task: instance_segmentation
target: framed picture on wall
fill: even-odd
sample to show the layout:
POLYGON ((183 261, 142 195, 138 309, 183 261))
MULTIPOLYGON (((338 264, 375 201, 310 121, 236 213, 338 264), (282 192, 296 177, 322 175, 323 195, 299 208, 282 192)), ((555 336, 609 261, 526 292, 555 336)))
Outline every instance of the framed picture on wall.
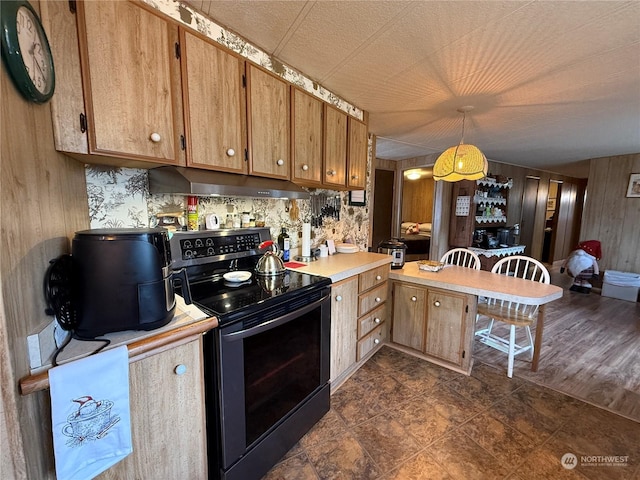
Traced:
POLYGON ((640 198, 640 173, 634 173, 630 175, 630 178, 626 197, 635 197, 640 198))

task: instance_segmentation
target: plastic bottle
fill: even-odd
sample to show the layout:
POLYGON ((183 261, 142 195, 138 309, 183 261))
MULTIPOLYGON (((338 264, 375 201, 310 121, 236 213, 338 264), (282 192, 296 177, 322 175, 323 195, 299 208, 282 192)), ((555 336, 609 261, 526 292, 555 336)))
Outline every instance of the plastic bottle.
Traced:
POLYGON ((283 253, 283 261, 289 261, 290 257, 290 239, 287 233, 286 228, 283 227, 279 236, 278 237, 278 245, 283 253))

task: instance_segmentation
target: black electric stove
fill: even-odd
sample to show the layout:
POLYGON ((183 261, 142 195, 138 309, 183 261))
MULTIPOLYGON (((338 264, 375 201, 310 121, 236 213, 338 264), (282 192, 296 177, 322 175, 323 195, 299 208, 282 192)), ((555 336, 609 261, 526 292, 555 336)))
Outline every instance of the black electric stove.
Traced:
POLYGON ((329 278, 288 270, 283 275, 271 276, 263 276, 255 273, 255 265, 265 251, 257 249, 261 243, 271 239, 269 228, 246 228, 244 229, 225 229, 174 233, 170 241, 173 269, 186 268, 193 303, 208 314, 218 316, 220 326, 230 323, 285 301, 289 302, 298 297, 304 297, 330 284, 329 278), (224 279, 224 274, 232 271, 247 271, 252 273, 251 278, 243 282, 230 282, 224 279))

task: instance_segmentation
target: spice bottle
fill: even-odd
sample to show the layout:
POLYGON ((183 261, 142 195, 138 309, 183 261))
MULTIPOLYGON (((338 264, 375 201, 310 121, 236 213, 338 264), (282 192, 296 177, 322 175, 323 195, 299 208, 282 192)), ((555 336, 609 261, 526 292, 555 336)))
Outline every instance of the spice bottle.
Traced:
POLYGON ((278 237, 278 245, 283 253, 283 261, 289 261, 290 257, 290 239, 287 233, 286 228, 283 227, 279 236, 278 237))

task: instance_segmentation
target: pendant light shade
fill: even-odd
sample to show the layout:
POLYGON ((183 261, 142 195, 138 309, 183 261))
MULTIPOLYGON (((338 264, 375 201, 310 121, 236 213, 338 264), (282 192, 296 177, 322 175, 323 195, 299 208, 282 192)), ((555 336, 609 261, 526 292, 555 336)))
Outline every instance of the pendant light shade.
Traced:
MULTIPOLYGON (((485 177, 488 171, 488 163, 486 157, 476 146, 464 143, 464 123, 465 117, 463 117, 463 124, 462 139, 460 143, 445 150, 437 159, 433 168, 433 177, 435 181, 442 180, 452 182, 463 180, 476 180, 485 177)), ((473 107, 465 107, 459 111, 464 114, 473 107)))

